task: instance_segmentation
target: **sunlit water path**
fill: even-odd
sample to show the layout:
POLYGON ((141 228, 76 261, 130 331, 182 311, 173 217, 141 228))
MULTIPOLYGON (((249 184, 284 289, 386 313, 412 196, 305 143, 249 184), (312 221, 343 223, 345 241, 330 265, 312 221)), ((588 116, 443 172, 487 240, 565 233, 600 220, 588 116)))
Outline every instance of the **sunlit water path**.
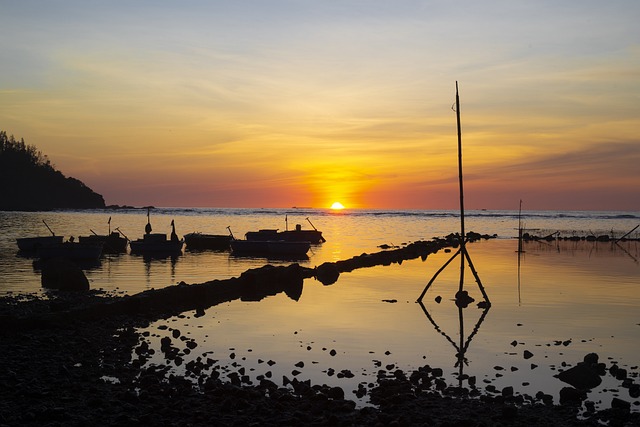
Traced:
MULTIPOLYGON (((459 263, 454 263, 439 276, 424 298, 424 308, 415 302, 427 282, 451 255, 442 251, 423 260, 363 269, 341 275, 337 283, 327 287, 312 279, 306 280, 299 301, 281 294, 256 302, 234 301, 207 309, 203 317, 190 313, 157 322, 149 328, 151 345, 160 348, 159 340, 174 329, 198 343, 198 348, 182 356, 184 364, 197 357, 211 358, 224 375, 242 372, 254 382, 259 375, 267 375, 281 385, 283 376, 343 387, 349 397, 373 384, 379 371, 410 370, 425 365, 444 369, 447 383, 457 384, 460 331, 465 339, 473 333, 463 360, 463 373, 475 378, 479 387, 498 390, 511 384, 518 393, 536 394, 539 390, 557 397, 564 384, 552 376, 578 362, 588 353, 596 352, 607 365, 618 364, 638 383, 640 313, 640 244, 636 241, 615 244, 598 242, 534 242, 526 244, 524 254, 517 255, 517 212, 475 211, 467 216, 467 230, 498 235, 498 239, 471 244, 468 249, 493 305, 486 312, 472 305, 460 313, 452 300, 459 282, 459 263)), ((457 212, 389 211, 332 212, 323 210, 156 209, 150 214, 154 232, 169 232, 172 218, 180 234, 195 231, 225 235, 228 225, 237 237, 261 228, 311 227, 307 218, 322 231, 328 242, 313 247, 309 259, 299 263, 308 267, 378 251, 381 244, 396 245, 456 232, 459 226, 457 212)), ((40 292, 40 273, 33 259, 18 256, 15 238, 47 234, 43 219, 60 236, 107 232, 107 219, 131 238, 141 237, 147 220, 145 210, 89 212, 0 213, 0 293, 40 292)), ((179 257, 153 260, 127 254, 105 256, 99 265, 85 271, 93 288, 130 293, 168 286, 178 282, 197 283, 236 276, 249 268, 290 262, 255 258, 237 258, 227 252, 186 252, 179 257)), ((640 223, 640 214, 609 212, 524 212, 523 225, 542 235, 560 230, 565 235, 590 233, 620 236, 640 223)), ((588 396, 606 408, 613 396, 636 402, 614 377, 606 375, 602 384, 588 396)), ((478 302, 482 298, 471 274, 466 275, 465 287, 478 302)), ((150 363, 167 364, 159 350, 150 363)), ((170 363, 178 373, 185 368, 170 363)), ((366 405, 366 395, 358 401, 366 405)))

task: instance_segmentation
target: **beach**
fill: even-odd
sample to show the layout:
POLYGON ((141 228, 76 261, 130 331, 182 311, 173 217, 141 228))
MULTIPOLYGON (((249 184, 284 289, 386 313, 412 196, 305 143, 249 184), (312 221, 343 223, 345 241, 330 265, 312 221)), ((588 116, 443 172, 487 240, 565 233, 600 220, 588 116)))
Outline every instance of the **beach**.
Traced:
MULTIPOLYGON (((531 242, 517 269, 516 241, 501 237, 469 244, 469 250, 492 304, 487 313, 473 303, 464 310, 464 330, 452 297, 457 287, 458 263, 443 272, 424 299, 425 312, 415 301, 428 280, 453 253, 442 250, 425 256, 342 272, 335 284, 325 285, 312 277, 304 279, 299 293, 281 292, 252 300, 243 296, 207 308, 109 315, 99 319, 69 321, 63 314, 52 324, 4 330, 5 360, 10 369, 1 381, 7 385, 2 414, 5 424, 42 425, 42 421, 78 424, 101 417, 106 425, 143 422, 155 425, 164 423, 237 425, 241 424, 398 425, 429 423, 433 425, 523 425, 594 424, 598 418, 637 423, 637 400, 630 386, 610 372, 613 364, 626 370, 631 384, 637 384, 636 301, 631 285, 638 277, 633 241, 616 250, 608 243, 563 244, 531 242), (597 353, 607 369, 603 383, 577 405, 560 404, 560 391, 567 385, 552 376, 579 364, 589 353, 597 353), (456 364, 460 331, 468 340, 462 377, 456 364), (617 323, 609 323, 607 312, 593 310, 605 303, 616 311, 617 323), (571 279, 581 282, 580 297, 571 283, 571 279)), ((322 262, 336 262, 390 250, 376 247, 384 243, 398 248, 407 247, 406 236, 391 240, 393 233, 369 235, 368 251, 359 246, 366 238, 349 248, 346 233, 354 227, 342 227, 333 244, 320 247, 301 268, 312 270, 322 262), (336 255, 336 242, 342 243, 341 253, 336 255)), ((13 294, 3 300, 3 315, 33 316, 33 312, 72 312, 77 303, 49 300, 49 295, 33 294, 17 305, 13 294)), ((239 272, 217 280, 239 277, 250 268, 262 268, 269 260, 249 260, 239 272)), ((174 265, 175 279, 191 286, 208 280, 180 280, 180 266, 191 255, 187 253, 174 265)), ((120 289, 97 291, 93 298, 120 299, 124 295, 120 289)), ((469 272, 466 287, 477 302, 483 300, 469 272)), ((314 220, 330 242, 331 220, 314 220)), ((167 267, 170 276, 171 263, 149 263, 151 270, 167 267)), ((125 292, 130 295, 153 290, 144 288, 125 292)), ((201 269, 214 268, 201 262, 201 269)), ((224 268, 237 267, 229 261, 224 268)))

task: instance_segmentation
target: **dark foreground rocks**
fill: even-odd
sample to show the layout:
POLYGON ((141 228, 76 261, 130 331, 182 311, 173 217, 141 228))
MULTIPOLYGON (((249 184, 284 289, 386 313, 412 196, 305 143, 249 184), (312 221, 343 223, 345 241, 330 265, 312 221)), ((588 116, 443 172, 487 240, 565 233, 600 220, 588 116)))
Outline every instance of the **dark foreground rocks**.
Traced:
MULTIPOLYGON (((138 357, 143 339, 135 330, 146 326, 158 317, 145 312, 144 315, 115 315, 101 319, 69 321, 49 326, 0 330, 0 426, 124 426, 128 425, 169 426, 321 425, 334 426, 418 425, 439 426, 594 426, 606 423, 611 426, 640 425, 640 415, 621 408, 588 415, 588 419, 578 420, 576 406, 556 406, 540 401, 527 401, 507 393, 489 396, 477 391, 447 387, 439 377, 441 370, 424 368, 412 373, 395 372, 391 377, 380 377, 376 386, 370 390, 370 398, 376 407, 357 408, 354 402, 344 399, 344 392, 336 387, 320 386, 294 380, 285 385, 264 379, 257 385, 247 386, 235 381, 223 382, 215 374, 199 378, 195 381, 167 374, 165 366, 142 368, 138 357)), ((1 300, 0 314, 27 317, 40 311, 63 309, 107 296, 94 294, 83 296, 66 296, 74 300, 53 302, 35 298, 23 302, 6 298, 1 300)))

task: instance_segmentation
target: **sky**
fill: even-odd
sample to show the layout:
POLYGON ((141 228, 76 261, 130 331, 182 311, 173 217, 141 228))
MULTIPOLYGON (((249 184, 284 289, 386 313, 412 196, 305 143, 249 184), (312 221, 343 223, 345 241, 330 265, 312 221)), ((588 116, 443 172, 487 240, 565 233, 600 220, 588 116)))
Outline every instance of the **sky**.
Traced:
POLYGON ((456 80, 460 91, 465 203, 467 209, 518 209, 521 199, 524 209, 640 211, 640 4, 637 0, 583 1, 314 0, 172 1, 18 1, 0 0, 0 129, 37 147, 64 175, 75 177, 105 197, 107 204, 174 207, 327 207, 338 201, 348 208, 391 209, 455 209, 459 207, 455 100, 456 80))

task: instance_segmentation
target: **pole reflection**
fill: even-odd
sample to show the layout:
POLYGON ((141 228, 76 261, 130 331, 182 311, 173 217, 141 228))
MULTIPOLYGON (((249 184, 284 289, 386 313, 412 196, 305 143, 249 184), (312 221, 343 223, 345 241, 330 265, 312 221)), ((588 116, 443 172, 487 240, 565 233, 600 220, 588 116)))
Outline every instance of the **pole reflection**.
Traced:
MULTIPOLYGON (((441 329, 422 301, 417 301, 426 316, 437 332, 441 334, 454 348, 456 352, 455 356, 456 360, 454 367, 458 368, 458 384, 461 389, 464 379, 471 379, 464 372, 464 367, 469 365, 466 355, 472 340, 478 332, 490 309, 490 305, 485 305, 479 317, 469 335, 467 336, 465 330, 465 318, 464 320, 465 311, 468 307, 456 303, 458 314, 459 325, 458 334, 458 342, 454 341, 450 334, 441 329)), ((469 380, 469 385, 474 387, 475 381, 469 380)))

